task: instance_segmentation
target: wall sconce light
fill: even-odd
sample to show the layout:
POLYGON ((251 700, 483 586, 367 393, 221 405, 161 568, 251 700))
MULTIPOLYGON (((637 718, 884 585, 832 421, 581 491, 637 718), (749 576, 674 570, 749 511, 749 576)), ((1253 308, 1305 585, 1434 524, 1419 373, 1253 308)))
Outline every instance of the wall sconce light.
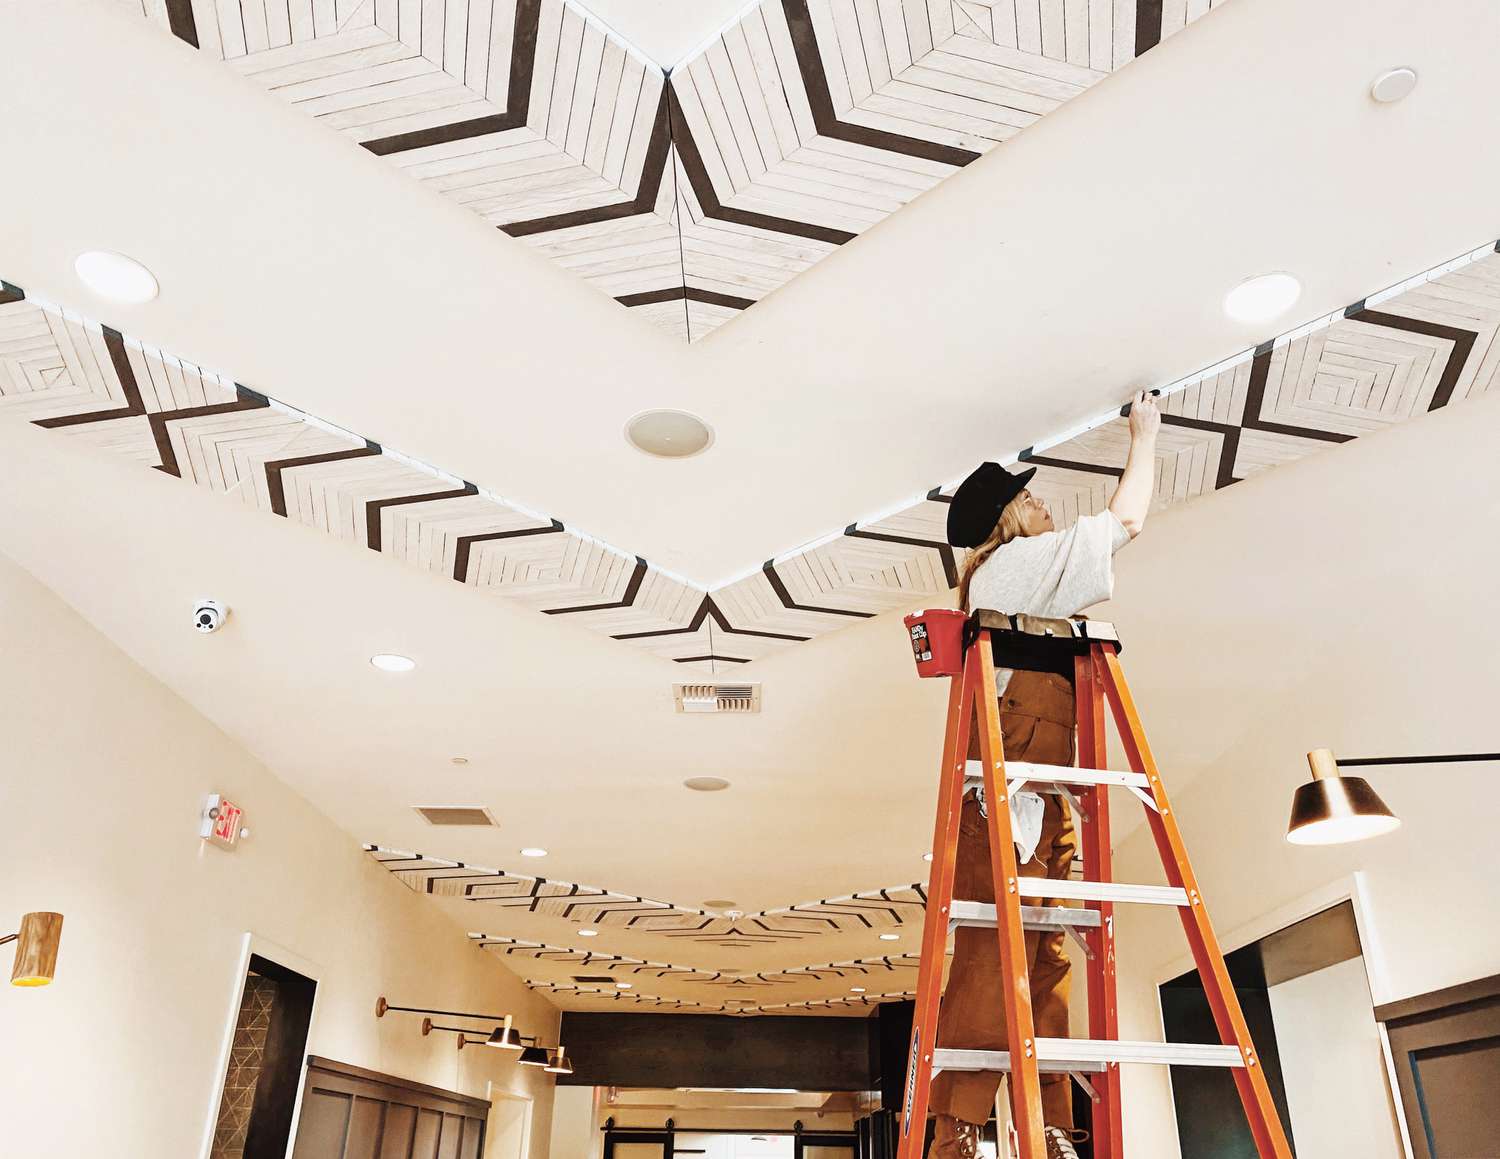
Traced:
POLYGON ((17 941, 11 981, 14 986, 38 987, 50 984, 55 976, 63 915, 52 912, 40 911, 23 914, 18 933, 0 936, 0 945, 17 941))
POLYGON ((573 1074, 573 1063, 565 1057, 565 1046, 559 1045, 553 1053, 550 1060, 543 1070, 547 1072, 557 1074, 573 1074))
POLYGON ((520 1065, 543 1067, 547 1067, 550 1060, 547 1050, 539 1045, 533 1044, 524 1048, 517 1060, 520 1065))
POLYGON ((520 1036, 514 1029, 512 1025, 512 1017, 508 1014, 504 1019, 502 1025, 495 1028, 484 1042, 487 1046, 517 1051, 521 1051, 525 1048, 520 1036))
POLYGON ((1401 822, 1363 777, 1342 775, 1340 769, 1370 766, 1500 761, 1500 753, 1336 759, 1332 751, 1324 748, 1306 754, 1314 778, 1295 791, 1287 837, 1288 842, 1301 845, 1327 845, 1354 842, 1389 833, 1399 827, 1401 822))

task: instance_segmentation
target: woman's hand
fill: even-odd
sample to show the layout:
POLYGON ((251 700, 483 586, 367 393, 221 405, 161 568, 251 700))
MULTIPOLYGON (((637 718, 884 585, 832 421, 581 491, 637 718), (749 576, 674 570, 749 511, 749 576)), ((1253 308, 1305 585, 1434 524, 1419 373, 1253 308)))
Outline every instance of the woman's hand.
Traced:
POLYGON ((1160 426, 1160 412, 1157 396, 1141 390, 1132 401, 1128 418, 1131 441, 1126 463, 1118 486, 1108 505, 1132 539, 1140 533, 1148 514, 1154 482, 1154 460, 1156 436, 1160 426))
POLYGON ((1129 426, 1132 442, 1155 438, 1160 426, 1160 412, 1158 398, 1153 392, 1139 391, 1130 405, 1129 426))

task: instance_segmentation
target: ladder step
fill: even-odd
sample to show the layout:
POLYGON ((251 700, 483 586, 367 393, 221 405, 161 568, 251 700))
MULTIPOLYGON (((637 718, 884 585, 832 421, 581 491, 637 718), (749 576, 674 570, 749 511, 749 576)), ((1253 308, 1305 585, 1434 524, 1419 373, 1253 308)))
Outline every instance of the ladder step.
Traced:
MULTIPOLYGON (((1022 905, 1020 909, 1023 926, 1026 930, 1055 931, 1070 928, 1097 928, 1102 924, 1100 912, 1092 909, 1022 905)), ((967 901, 954 901, 950 909, 950 928, 958 926, 993 928, 996 924, 996 906, 987 904, 967 901)))
MULTIPOLYGON (((1052 1038, 1037 1038, 1038 1069, 1043 1072, 1103 1072, 1110 1063, 1231 1067, 1244 1066, 1239 1047, 1229 1045, 1052 1038)), ((938 1049, 933 1052, 932 1071, 1009 1071, 1010 1052, 961 1049, 938 1049)))
MULTIPOLYGON (((1071 901, 1088 901, 1186 906, 1190 903, 1182 887, 1160 886, 1023 876, 1018 879, 1018 891, 1021 896, 1049 898, 1071 901)), ((956 916, 960 906, 972 905, 986 911, 987 924, 994 925, 994 904, 955 901, 950 912, 956 916)), ((970 912, 978 918, 978 910, 970 912)))
MULTIPOLYGON (((1149 780, 1144 774, 1121 771, 1089 769, 1014 761, 1006 761, 1004 767, 1007 780, 1011 782, 1022 780, 1032 785, 1091 786, 1112 786, 1145 789, 1149 788, 1149 780)), ((965 787, 970 788, 983 784, 983 761, 969 759, 966 763, 965 787)))

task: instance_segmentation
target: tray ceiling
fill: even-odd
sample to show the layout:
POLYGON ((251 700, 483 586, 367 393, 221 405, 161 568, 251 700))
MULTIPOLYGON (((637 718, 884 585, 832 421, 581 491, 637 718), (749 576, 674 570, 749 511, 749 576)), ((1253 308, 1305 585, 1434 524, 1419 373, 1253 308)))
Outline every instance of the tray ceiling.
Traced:
MULTIPOLYGON (((28 300, 21 288, 0 282, 0 409, 72 439, 82 440, 364 548, 596 631, 697 671, 716 674, 882 613, 947 599, 959 561, 944 540, 948 482, 907 505, 766 562, 751 574, 709 590, 634 555, 318 419, 75 314, 28 300)), ((1283 463, 1489 390, 1500 375, 1500 261, 1493 243, 1166 387, 1163 428, 1157 451, 1156 502, 1184 502, 1283 463)), ((1112 414, 1020 455, 1039 470, 1033 485, 1066 523, 1104 507, 1129 437, 1124 419, 1112 414)))
POLYGON ((118 0, 179 38, 506 233, 524 241, 649 321, 692 341, 703 337, 969 163, 1205 13, 1215 0, 1140 4, 1132 0, 763 0, 676 68, 664 70, 579 6, 552 0, 118 0))

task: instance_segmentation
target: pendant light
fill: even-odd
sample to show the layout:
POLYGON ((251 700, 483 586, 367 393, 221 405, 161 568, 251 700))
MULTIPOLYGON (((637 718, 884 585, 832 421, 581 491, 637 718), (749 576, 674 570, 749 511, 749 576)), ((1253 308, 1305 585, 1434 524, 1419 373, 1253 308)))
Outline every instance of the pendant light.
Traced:
POLYGON ((1388 833, 1402 824, 1364 778, 1342 775, 1332 750, 1324 748, 1306 754, 1314 780, 1298 787, 1295 793, 1287 836, 1288 842, 1301 845, 1329 845, 1358 841, 1388 833))
POLYGON ((508 1015, 504 1019, 502 1025, 496 1028, 485 1041, 485 1045, 500 1048, 517 1051, 524 1051, 524 1045, 512 1025, 512 1016, 508 1015))
POLYGON ((573 1074, 573 1064, 565 1056, 565 1049, 564 1045, 558 1045, 548 1065, 544 1068, 546 1072, 558 1074, 573 1074))
POLYGON ((549 1062, 548 1052, 541 1046, 533 1044, 524 1047, 517 1060, 520 1065, 546 1067, 549 1062))

